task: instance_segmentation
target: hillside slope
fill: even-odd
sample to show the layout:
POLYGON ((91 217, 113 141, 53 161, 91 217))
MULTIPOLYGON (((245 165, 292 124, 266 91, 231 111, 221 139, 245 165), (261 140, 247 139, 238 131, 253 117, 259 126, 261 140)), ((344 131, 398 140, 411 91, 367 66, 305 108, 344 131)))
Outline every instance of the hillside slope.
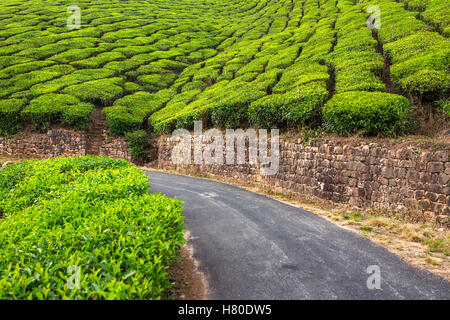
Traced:
POLYGON ((61 0, 41 1, 6 0, 0 5, 0 134, 7 135, 19 131, 19 122, 31 122, 36 129, 45 130, 53 123, 59 122, 80 129, 86 128, 95 106, 102 106, 109 131, 114 134, 122 134, 143 128, 156 133, 168 133, 179 127, 192 128, 193 121, 201 119, 208 125, 231 127, 249 124, 266 128, 275 127, 320 126, 340 134, 359 132, 368 135, 393 135, 408 132, 414 107, 431 106, 431 112, 441 108, 448 109, 450 40, 449 13, 450 5, 446 0, 407 1, 373 0, 358 4, 353 0, 285 0, 215 1, 211 0, 79 1, 81 29, 68 30, 67 23, 69 2, 61 0), (367 27, 369 6, 377 5, 381 14, 381 28, 372 30, 367 27))

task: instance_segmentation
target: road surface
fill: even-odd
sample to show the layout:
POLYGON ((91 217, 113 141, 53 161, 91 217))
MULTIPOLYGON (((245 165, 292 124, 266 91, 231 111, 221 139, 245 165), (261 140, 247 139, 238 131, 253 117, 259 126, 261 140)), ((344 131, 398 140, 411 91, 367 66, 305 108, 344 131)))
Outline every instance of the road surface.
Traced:
POLYGON ((152 171, 146 172, 149 176, 150 192, 155 193, 159 192, 184 201, 186 226, 193 238, 191 242, 201 270, 206 276, 212 299, 399 299, 450 299, 450 283, 428 272, 412 267, 384 248, 357 234, 337 226, 315 214, 233 186, 206 180, 152 171), (378 266, 380 271, 380 289, 368 289, 367 281, 376 287, 376 273, 367 274, 369 266, 378 266))

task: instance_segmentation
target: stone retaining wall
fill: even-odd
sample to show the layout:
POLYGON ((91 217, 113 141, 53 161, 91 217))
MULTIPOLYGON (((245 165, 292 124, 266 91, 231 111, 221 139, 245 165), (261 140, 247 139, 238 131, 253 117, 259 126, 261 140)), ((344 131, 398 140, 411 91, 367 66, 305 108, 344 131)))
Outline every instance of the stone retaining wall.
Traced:
POLYGON ((125 138, 121 137, 108 138, 106 130, 103 130, 102 138, 102 142, 99 148, 99 155, 106 156, 114 158, 122 158, 132 162, 131 152, 130 154, 130 148, 128 147, 128 143, 125 138))
MULTIPOLYGON (((0 137, 0 156, 9 156, 31 158, 39 158, 37 159, 67 156, 86 156, 87 134, 83 131, 77 131, 65 129, 53 129, 45 133, 19 133, 10 138, 0 137)), ((121 158, 131 161, 131 157, 127 142, 123 137, 108 138, 105 131, 100 141, 99 154, 112 157, 121 158)))
POLYGON ((436 148, 422 148, 419 143, 405 146, 385 146, 375 143, 361 142, 351 145, 341 141, 329 140, 316 141, 307 147, 299 141, 286 141, 280 137, 280 160, 278 174, 271 176, 261 176, 259 165, 174 165, 170 159, 174 143, 169 141, 168 137, 161 137, 159 141, 158 167, 175 169, 181 172, 185 171, 216 175, 235 180, 257 182, 273 191, 287 195, 308 195, 343 203, 362 208, 381 209, 406 213, 421 218, 437 218, 447 220, 450 215, 450 192, 449 183, 450 169, 449 154, 450 146, 445 144, 436 148))

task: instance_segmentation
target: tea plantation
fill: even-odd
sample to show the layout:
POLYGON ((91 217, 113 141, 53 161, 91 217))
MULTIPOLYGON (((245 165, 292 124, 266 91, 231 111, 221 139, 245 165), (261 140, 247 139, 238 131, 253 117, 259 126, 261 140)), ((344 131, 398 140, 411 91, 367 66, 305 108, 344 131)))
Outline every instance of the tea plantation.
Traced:
POLYGON ((9 166, 0 171, 0 299, 156 299, 167 298, 170 286, 167 269, 177 256, 178 249, 184 242, 182 208, 180 202, 158 194, 148 194, 148 179, 141 171, 122 160, 88 156, 81 158, 66 158, 24 162, 9 166))
POLYGON ((365 135, 399 135, 411 131, 416 110, 426 104, 442 118, 449 112, 450 3, 446 0, 373 0, 367 1, 345 0, 178 0, 119 1, 115 0, 77 1, 81 15, 81 29, 67 28, 68 7, 73 1, 55 0, 3 0, 0 4, 0 135, 10 135, 20 130, 20 123, 32 123, 35 129, 46 130, 54 123, 62 123, 78 129, 86 128, 95 106, 102 107, 109 133, 122 135, 142 129, 154 134, 168 133, 177 128, 191 128, 195 120, 203 120, 206 125, 230 128, 245 125, 261 127, 297 128, 301 127, 320 128, 343 135, 359 132, 365 135), (381 14, 380 28, 372 30, 366 25, 373 5, 377 5, 381 14))

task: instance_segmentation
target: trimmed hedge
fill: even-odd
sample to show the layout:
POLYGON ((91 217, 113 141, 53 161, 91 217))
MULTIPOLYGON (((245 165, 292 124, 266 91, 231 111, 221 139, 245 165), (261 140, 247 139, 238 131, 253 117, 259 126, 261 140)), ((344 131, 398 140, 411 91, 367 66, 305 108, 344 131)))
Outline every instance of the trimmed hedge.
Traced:
POLYGON ((413 110, 408 99, 398 95, 379 92, 359 92, 355 91, 334 95, 332 99, 325 104, 322 110, 326 126, 331 132, 341 135, 347 135, 353 133, 359 133, 365 136, 393 136, 407 133, 410 128, 410 124, 409 119, 413 110))
POLYGON ((159 108, 161 104, 155 96, 147 92, 140 91, 130 95, 127 95, 115 101, 113 105, 121 106, 125 106, 134 114, 139 115, 143 117, 148 113, 154 110, 159 108))
POLYGON ((178 250, 184 242, 183 233, 184 229, 181 202, 158 194, 148 194, 148 178, 142 171, 128 164, 125 160, 100 157, 84 157, 22 162, 0 170, 0 234, 0 299, 159 299, 168 297, 168 291, 172 286, 168 278, 168 267, 178 256, 178 250), (79 286, 69 288, 69 283, 78 284, 72 280, 77 267, 80 275, 79 286))
POLYGON ((88 128, 89 121, 94 111, 94 106, 89 103, 80 103, 78 104, 62 110, 61 118, 61 122, 68 125, 80 130, 88 128))

